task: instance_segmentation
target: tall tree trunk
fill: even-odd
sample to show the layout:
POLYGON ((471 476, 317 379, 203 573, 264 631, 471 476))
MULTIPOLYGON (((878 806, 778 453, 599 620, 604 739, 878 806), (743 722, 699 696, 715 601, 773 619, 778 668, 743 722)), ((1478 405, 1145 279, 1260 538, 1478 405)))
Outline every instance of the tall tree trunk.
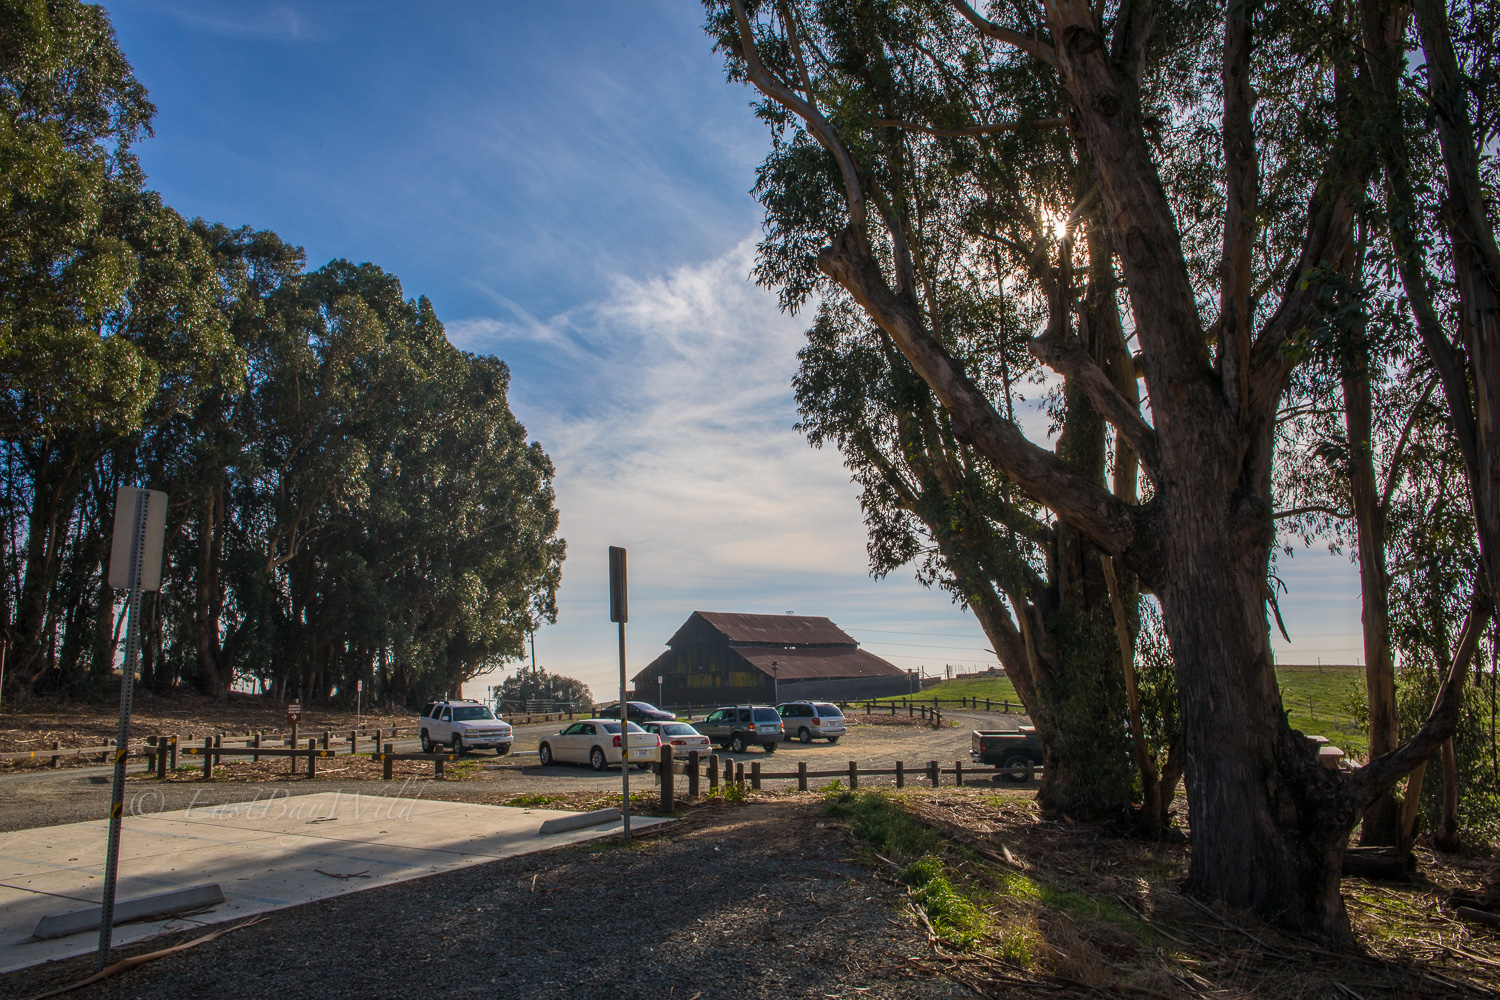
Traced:
POLYGON ((1441 752, 1442 794, 1440 821, 1433 838, 1434 846, 1445 851, 1457 851, 1461 845, 1458 824, 1458 806, 1459 796, 1457 763, 1452 737, 1443 742, 1441 752))
MULTIPOLYGON (((1399 723, 1396 706, 1386 564, 1385 517, 1378 493, 1372 450, 1372 396, 1370 382, 1368 344, 1362 340, 1352 347, 1342 375, 1351 496, 1357 531, 1369 728, 1369 756, 1377 757, 1395 748, 1399 741, 1399 723)), ((1365 811, 1361 831, 1361 844, 1386 846, 1396 844, 1399 806, 1393 790, 1387 790, 1365 811)))

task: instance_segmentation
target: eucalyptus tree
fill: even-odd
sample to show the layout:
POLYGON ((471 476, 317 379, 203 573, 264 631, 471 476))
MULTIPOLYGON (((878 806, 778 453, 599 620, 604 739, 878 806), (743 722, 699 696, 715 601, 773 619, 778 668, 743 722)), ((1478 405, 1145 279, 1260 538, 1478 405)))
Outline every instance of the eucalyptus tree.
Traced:
POLYGON ((996 4, 984 15, 965 4, 754 4, 710 3, 710 27, 736 76, 750 81, 766 98, 758 113, 810 149, 804 199, 836 206, 837 221, 798 244, 802 270, 761 271, 764 279, 785 287, 830 288, 850 297, 910 363, 945 409, 956 433, 1030 497, 1111 557, 1158 595, 1175 662, 1193 833, 1189 888, 1286 924, 1347 939, 1349 925, 1338 890, 1341 852, 1362 811, 1453 731, 1459 689, 1451 672, 1428 720, 1412 738, 1349 776, 1322 769, 1307 741, 1288 727, 1276 683, 1267 629, 1268 563, 1275 532, 1272 486, 1276 421, 1289 380, 1310 339, 1337 322, 1355 263, 1354 216, 1373 170, 1352 88, 1364 69, 1346 4, 1162 8, 1132 1, 1110 8, 1066 0, 1036 8, 996 4), (919 290, 910 216, 893 199, 872 132, 909 147, 936 141, 933 131, 1000 132, 1037 123, 978 117, 988 109, 957 93, 947 121, 914 121, 901 104, 877 116, 834 53, 838 33, 867 35, 866 52, 922 51, 939 75, 952 62, 979 62, 1055 83, 1058 116, 1079 137, 1098 187, 1077 192, 1078 214, 1097 196, 1109 261, 1118 269, 1149 405, 1149 418, 1083 345, 1076 325, 1049 327, 1033 344, 1040 359, 1072 381, 1140 461, 1150 498, 1135 505, 1031 441, 967 373, 919 290))

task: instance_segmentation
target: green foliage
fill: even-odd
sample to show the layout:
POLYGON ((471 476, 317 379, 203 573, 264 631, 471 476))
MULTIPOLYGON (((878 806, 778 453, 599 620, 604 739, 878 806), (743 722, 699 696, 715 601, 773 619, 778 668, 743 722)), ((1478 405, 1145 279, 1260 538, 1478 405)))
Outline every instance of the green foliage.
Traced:
MULTIPOLYGON (((1458 771, 1458 820, 1465 842, 1492 846, 1500 845, 1500 736, 1497 732, 1497 719, 1500 715, 1500 693, 1496 689, 1494 673, 1487 671, 1479 683, 1467 685, 1453 742, 1458 771)), ((1410 737, 1424 722, 1436 696, 1440 678, 1432 668, 1412 664, 1397 673, 1397 693, 1402 739, 1410 737)), ((1437 829, 1441 818, 1443 782, 1438 758, 1432 759, 1425 773, 1420 810, 1429 830, 1437 829)))
POLYGON ((855 836, 884 854, 898 858, 914 858, 934 853, 941 848, 941 839, 935 831, 914 818, 886 795, 873 791, 857 792, 831 786, 824 789, 825 803, 829 813, 848 822, 855 836))
POLYGON ((985 925, 983 914, 972 902, 958 891, 947 877, 941 859, 930 855, 912 862, 898 873, 898 880, 910 887, 913 900, 925 913, 935 932, 947 942, 961 948, 971 947, 979 940, 985 925))

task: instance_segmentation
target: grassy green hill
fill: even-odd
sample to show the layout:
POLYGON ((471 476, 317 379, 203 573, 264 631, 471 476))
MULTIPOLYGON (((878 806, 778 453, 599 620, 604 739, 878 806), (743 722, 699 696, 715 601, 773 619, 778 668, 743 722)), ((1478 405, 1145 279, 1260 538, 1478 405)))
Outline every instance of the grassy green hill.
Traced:
MULTIPOLYGON (((1363 757, 1368 747, 1366 731, 1353 714, 1350 701, 1364 702, 1364 672, 1360 665, 1311 665, 1283 664, 1276 669, 1291 727, 1310 735, 1322 735, 1352 755, 1363 757)), ((1019 700, 1009 679, 1002 677, 977 677, 943 682, 924 689, 921 696, 929 699, 935 696, 943 700, 966 698, 991 699, 995 702, 1007 701, 1016 706, 1019 700)), ((884 700, 901 701, 899 697, 884 700)))

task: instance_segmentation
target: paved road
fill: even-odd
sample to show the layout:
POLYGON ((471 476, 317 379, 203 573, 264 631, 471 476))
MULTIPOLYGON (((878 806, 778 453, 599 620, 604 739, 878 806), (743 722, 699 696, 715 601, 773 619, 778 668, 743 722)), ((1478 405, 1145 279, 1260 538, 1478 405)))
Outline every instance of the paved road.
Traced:
MULTIPOLYGON (((738 755, 725 752, 720 757, 750 763, 758 760, 767 771, 795 771, 799 761, 806 761, 810 770, 845 770, 852 759, 862 767, 889 768, 900 759, 914 772, 933 759, 950 768, 956 759, 967 763, 971 729, 1016 726, 1018 717, 984 712, 949 712, 944 719, 953 724, 940 730, 906 726, 856 725, 835 746, 825 742, 781 744, 775 753, 754 750, 738 755)), ((481 765, 473 778, 460 782, 421 782, 424 797, 498 802, 508 795, 532 793, 614 792, 620 785, 617 769, 597 773, 582 765, 536 766, 534 752, 541 738, 562 728, 557 722, 517 726, 513 750, 526 755, 498 759, 486 751, 472 755, 481 765)), ((108 813, 111 769, 107 765, 26 771, 0 777, 0 832, 98 819, 108 813)), ((338 783, 332 779, 262 783, 132 782, 127 788, 127 813, 134 796, 150 791, 152 811, 247 801, 270 793, 299 795, 328 790, 338 783)), ((373 795, 386 787, 383 783, 360 781, 350 785, 373 795)), ((631 776, 643 788, 654 788, 654 776, 642 773, 631 776)), ((397 740, 398 751, 418 750, 416 739, 397 740)), ((790 787, 794 781, 766 781, 765 788, 790 787)), ((893 778, 862 779, 862 784, 890 784, 893 778)), ((144 771, 144 765, 132 763, 131 772, 144 771)))

